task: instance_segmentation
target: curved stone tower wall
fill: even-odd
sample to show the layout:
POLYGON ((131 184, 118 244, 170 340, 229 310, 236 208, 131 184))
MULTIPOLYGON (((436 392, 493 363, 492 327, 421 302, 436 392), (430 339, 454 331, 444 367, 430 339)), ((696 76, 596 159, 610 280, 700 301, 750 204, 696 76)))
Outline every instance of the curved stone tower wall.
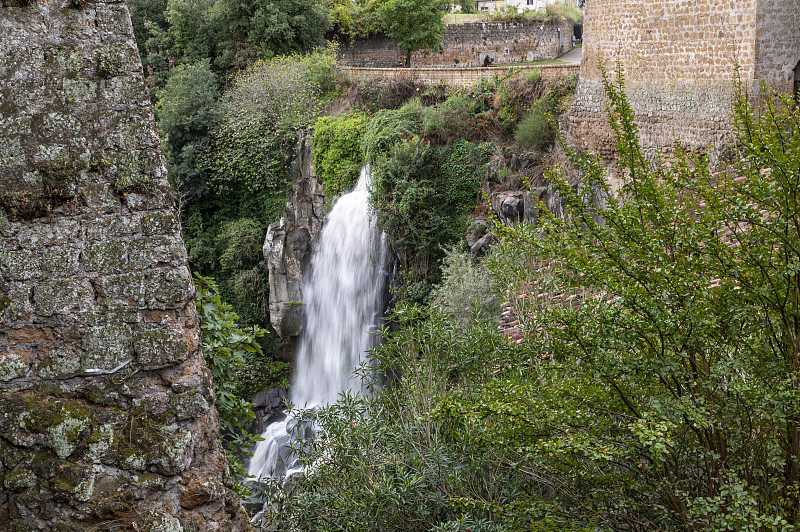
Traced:
POLYGON ((723 156, 733 140, 730 114, 733 95, 734 63, 738 62, 744 84, 751 88, 756 80, 765 79, 781 90, 789 88, 788 78, 800 57, 800 0, 741 0, 709 1, 666 0, 659 2, 620 0, 595 0, 587 4, 585 15, 583 55, 580 78, 573 108, 561 120, 561 127, 570 145, 597 153, 612 165, 614 150, 604 112, 605 97, 598 67, 601 61, 613 75, 618 60, 625 72, 627 94, 634 110, 645 150, 653 157, 671 152, 676 138, 689 150, 708 150, 713 162, 723 156))
POLYGON ((219 440, 219 428, 210 375, 202 357, 193 286, 146 89, 126 5, 112 0, 2 0, 0 15, 0 339, 0 530, 127 530, 154 531, 250 529, 246 516, 232 490, 219 440))

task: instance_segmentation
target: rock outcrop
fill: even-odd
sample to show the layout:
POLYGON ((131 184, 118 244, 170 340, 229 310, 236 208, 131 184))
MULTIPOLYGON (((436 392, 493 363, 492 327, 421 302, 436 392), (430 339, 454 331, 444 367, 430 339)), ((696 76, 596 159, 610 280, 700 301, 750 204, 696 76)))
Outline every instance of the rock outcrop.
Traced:
POLYGON ((112 0, 4 0, 0 12, 0 322, 0 530, 46 530, 233 531, 250 530, 249 522, 233 490, 220 442, 211 377, 202 357, 193 285, 145 84, 126 5, 112 0))
POLYGON ((263 253, 269 272, 270 294, 269 298, 270 318, 275 331, 286 342, 285 359, 292 360, 295 343, 303 324, 302 291, 302 279, 309 266, 314 245, 318 238, 325 216, 325 195, 322 183, 315 175, 312 164, 310 135, 301 132, 298 144, 298 157, 293 169, 292 189, 281 219, 269 226, 263 248, 263 253))

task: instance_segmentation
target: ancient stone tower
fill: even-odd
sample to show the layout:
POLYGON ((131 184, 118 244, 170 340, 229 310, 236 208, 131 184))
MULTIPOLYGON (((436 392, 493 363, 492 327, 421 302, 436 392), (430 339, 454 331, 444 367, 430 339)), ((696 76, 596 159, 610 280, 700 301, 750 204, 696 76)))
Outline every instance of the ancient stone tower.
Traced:
POLYGON ((689 2, 682 0, 647 1, 643 0, 594 0, 586 3, 583 57, 579 83, 574 105, 561 124, 570 145, 599 154, 609 162, 613 156, 613 148, 604 115, 604 94, 598 67, 601 60, 611 72, 619 60, 626 75, 627 93, 636 115, 644 147, 652 156, 669 152, 678 137, 686 148, 700 150, 713 146, 710 152, 712 160, 723 154, 733 140, 729 116, 733 94, 734 64, 738 62, 743 82, 750 91, 763 79, 780 90, 791 91, 800 80, 800 0, 698 0, 689 2))
POLYGON ((2 0, 0 15, 0 329, 0 530, 121 530, 156 531, 249 529, 247 518, 232 490, 221 448, 210 376, 202 357, 193 298, 195 292, 170 191, 126 6, 115 0, 2 0))

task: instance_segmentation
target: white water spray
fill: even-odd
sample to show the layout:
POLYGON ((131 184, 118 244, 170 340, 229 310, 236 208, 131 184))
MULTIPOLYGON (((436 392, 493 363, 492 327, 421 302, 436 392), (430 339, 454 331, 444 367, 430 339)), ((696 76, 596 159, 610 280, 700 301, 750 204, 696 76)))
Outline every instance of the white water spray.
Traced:
MULTIPOLYGON (((299 343, 295 380, 290 397, 296 407, 313 408, 327 405, 345 391, 362 392, 362 381, 352 373, 361 362, 365 353, 377 341, 375 330, 386 302, 385 243, 368 210, 367 172, 364 168, 354 190, 337 200, 328 216, 312 259, 310 273, 304 283, 305 314, 306 320, 299 343)), ((256 477, 281 477, 302 470, 302 464, 289 453, 288 446, 298 429, 296 421, 287 415, 282 421, 271 423, 263 434, 264 440, 257 445, 247 473, 256 477)))

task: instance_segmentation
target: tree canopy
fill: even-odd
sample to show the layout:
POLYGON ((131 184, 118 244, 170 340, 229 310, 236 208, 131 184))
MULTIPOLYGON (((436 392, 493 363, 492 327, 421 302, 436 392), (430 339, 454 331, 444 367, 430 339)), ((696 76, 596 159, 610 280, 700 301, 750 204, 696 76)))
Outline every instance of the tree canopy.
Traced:
POLYGON ((384 30, 388 36, 396 40, 399 47, 406 51, 405 67, 410 67, 412 52, 423 49, 441 50, 441 41, 444 30, 443 14, 447 4, 445 0, 387 0, 380 9, 380 19, 384 30))

